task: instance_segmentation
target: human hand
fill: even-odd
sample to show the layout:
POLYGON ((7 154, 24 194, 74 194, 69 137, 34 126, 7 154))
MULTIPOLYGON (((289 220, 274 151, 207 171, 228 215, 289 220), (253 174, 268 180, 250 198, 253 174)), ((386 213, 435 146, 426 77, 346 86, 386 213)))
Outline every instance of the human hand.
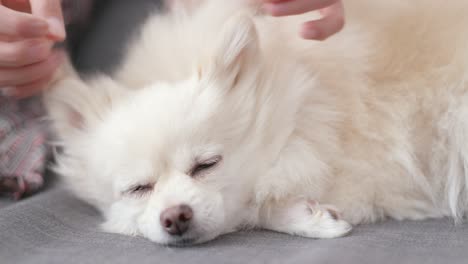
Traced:
POLYGON ((320 19, 304 23, 301 29, 300 33, 303 38, 317 40, 324 40, 341 30, 344 26, 345 21, 344 18, 344 12, 343 5, 341 0, 260 0, 264 2, 264 9, 273 16, 284 16, 301 14, 312 11, 318 10, 324 16, 320 19))
POLYGON ((20 98, 28 97, 38 93, 46 86, 57 68, 60 64, 63 54, 52 50, 54 42, 64 40, 66 36, 64 26, 60 0, 0 0, 0 93, 4 95, 20 98))

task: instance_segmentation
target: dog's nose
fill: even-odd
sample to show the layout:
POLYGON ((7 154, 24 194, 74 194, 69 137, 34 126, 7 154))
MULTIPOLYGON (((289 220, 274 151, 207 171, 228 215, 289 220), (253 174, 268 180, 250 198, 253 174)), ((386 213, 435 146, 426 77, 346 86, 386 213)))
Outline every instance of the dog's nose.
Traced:
POLYGON ((193 217, 193 212, 190 206, 183 204, 184 205, 175 206, 164 210, 160 215, 160 222, 162 226, 166 232, 172 235, 177 235, 181 236, 188 230, 191 220, 193 217))

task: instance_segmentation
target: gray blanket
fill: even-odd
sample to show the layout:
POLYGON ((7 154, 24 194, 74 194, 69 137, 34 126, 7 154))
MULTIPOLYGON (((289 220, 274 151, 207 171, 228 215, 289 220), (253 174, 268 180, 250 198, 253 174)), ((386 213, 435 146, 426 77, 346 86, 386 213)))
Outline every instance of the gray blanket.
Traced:
POLYGON ((400 222, 390 221, 380 224, 357 227, 349 237, 327 240, 314 240, 263 231, 242 232, 224 236, 206 244, 188 248, 171 248, 160 246, 143 239, 105 233, 99 230, 100 216, 94 208, 74 198, 60 187, 55 186, 44 192, 17 203, 6 205, 2 202, 0 210, 0 263, 5 264, 29 263, 33 264, 74 263, 179 263, 183 264, 236 263, 315 263, 398 264, 437 264, 464 264, 468 263, 468 225, 455 226, 450 220, 439 220, 419 222, 400 222))

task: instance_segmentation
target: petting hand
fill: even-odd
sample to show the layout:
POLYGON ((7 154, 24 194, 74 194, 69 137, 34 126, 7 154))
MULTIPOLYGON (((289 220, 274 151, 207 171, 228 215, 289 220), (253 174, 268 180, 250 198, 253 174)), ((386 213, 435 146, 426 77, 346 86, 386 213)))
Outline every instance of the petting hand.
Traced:
POLYGON ((319 10, 323 17, 321 19, 304 23, 301 30, 301 36, 306 39, 324 40, 341 30, 344 25, 344 12, 343 5, 341 0, 262 0, 264 3, 264 9, 273 16, 284 16, 301 14, 312 11, 319 10))
POLYGON ((54 42, 64 40, 66 36, 64 26, 60 0, 0 0, 0 93, 4 95, 20 98, 28 97, 38 93, 48 84, 58 66, 60 65, 62 57, 62 53, 51 50, 54 42))

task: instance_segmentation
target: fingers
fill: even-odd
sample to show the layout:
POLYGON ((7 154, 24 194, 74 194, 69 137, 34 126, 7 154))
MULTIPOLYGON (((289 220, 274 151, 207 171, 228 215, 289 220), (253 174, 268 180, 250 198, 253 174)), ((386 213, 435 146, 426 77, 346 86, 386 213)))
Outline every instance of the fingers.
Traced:
POLYGON ((340 1, 336 0, 285 0, 281 1, 275 0, 268 0, 264 5, 264 9, 272 15, 275 16, 281 16, 296 15, 324 8, 330 6, 340 1))
POLYGON ((53 74, 49 74, 44 77, 30 83, 22 85, 17 86, 16 89, 14 89, 10 90, 10 94, 8 95, 19 99, 21 99, 33 96, 38 94, 45 90, 49 84, 53 77, 53 74))
POLYGON ((43 37, 47 35, 49 26, 47 22, 43 19, 34 16, 30 14, 15 11, 4 6, 0 5, 0 16, 1 20, 0 27, 0 35, 3 35, 18 38, 34 38, 43 37))
POLYGON ((321 10, 322 15, 323 13, 323 18, 315 21, 310 21, 303 24, 300 35, 305 39, 324 40, 340 31, 344 26, 345 22, 343 6, 341 2, 339 2, 331 6, 321 10))
POLYGON ((48 84, 55 71, 60 64, 64 55, 60 52, 52 52, 53 41, 63 41, 66 37, 61 6, 61 0, 0 0, 0 94, 23 98, 38 93, 48 84))
POLYGON ((321 19, 307 22, 302 26, 300 34, 304 39, 320 40, 324 40, 338 32, 344 27, 345 20, 344 19, 344 8, 341 0, 264 0, 265 4, 264 5, 265 10, 274 16, 284 16, 301 14, 312 11, 319 10, 323 16, 321 19))
POLYGON ((0 68, 0 89, 7 87, 11 90, 24 85, 35 82, 53 73, 57 68, 60 64, 63 59, 63 54, 60 52, 54 52, 48 59, 35 64, 30 65, 18 68, 0 68))
POLYGON ((12 67, 16 68, 36 63, 46 59, 51 53, 52 42, 44 39, 27 39, 27 40, 12 42, 4 42, 0 41, 0 67, 12 67))
POLYGON ((31 7, 33 15, 43 18, 48 22, 49 28, 49 37, 55 40, 60 41, 64 40, 66 36, 63 17, 61 5, 61 0, 30 0, 31 7))
POLYGON ((30 7, 29 0, 0 0, 0 4, 10 9, 27 13, 31 13, 31 9, 30 7))

